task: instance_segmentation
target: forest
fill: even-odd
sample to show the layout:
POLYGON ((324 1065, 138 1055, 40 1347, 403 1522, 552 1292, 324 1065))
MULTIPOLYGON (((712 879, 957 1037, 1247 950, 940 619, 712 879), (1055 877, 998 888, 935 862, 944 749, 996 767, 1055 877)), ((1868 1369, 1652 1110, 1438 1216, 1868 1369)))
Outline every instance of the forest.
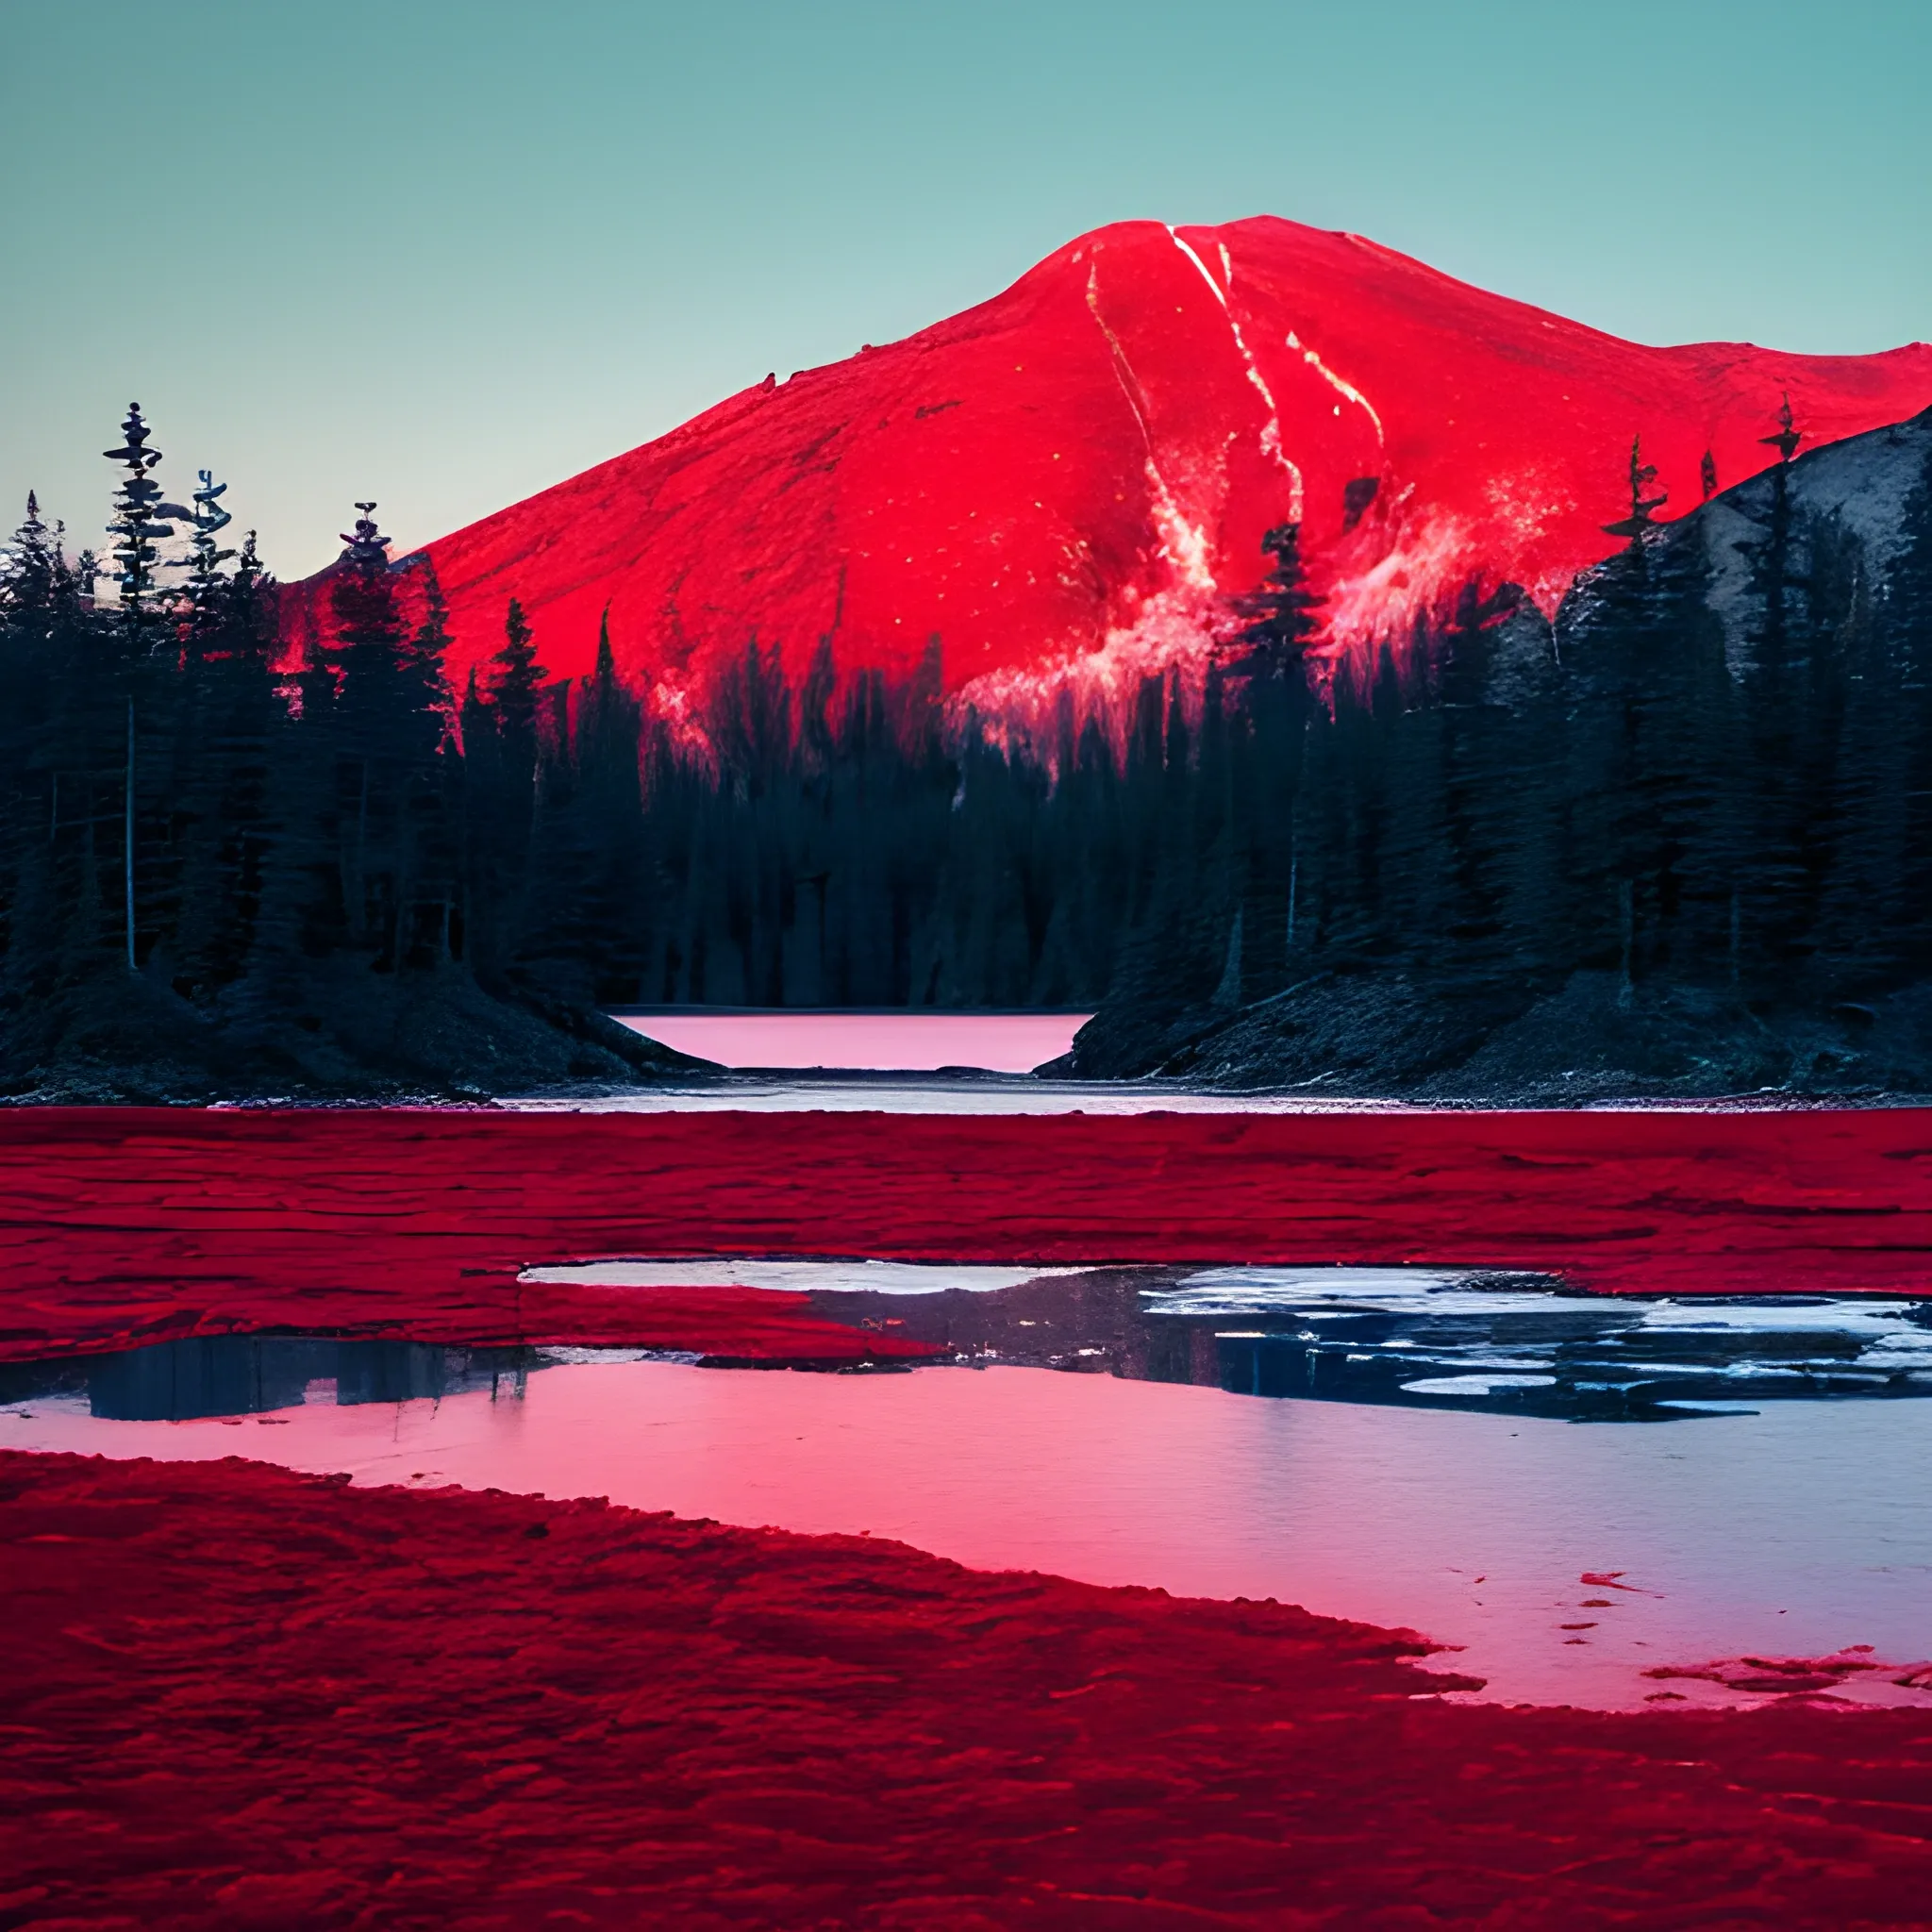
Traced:
POLYGON ((1551 625, 1515 587, 1472 585, 1372 653, 1335 653, 1291 524, 1270 533, 1271 575, 1202 643, 1203 676, 1148 678, 1126 720, 1062 719, 1054 743, 1027 746, 942 702, 942 639, 908 680, 843 670, 823 645, 795 687, 775 646, 749 639, 693 741, 673 737, 618 675, 608 627, 590 676, 557 680, 515 600, 481 672, 452 687, 446 617, 426 560, 392 558, 368 503, 299 625, 207 472, 182 503, 164 495, 152 434, 137 407, 123 424, 109 556, 75 555, 30 498, 0 592, 0 1091, 445 1091, 649 1075, 665 1058, 602 1014, 637 1004, 1100 1008, 1070 1071, 1311 1079, 1353 1067, 1369 1087, 1453 1074, 1498 1029, 1583 980, 1622 1008, 1690 989, 1757 1029, 1796 1012, 1857 1035, 1932 973, 1932 417, 1887 433, 1918 467, 1879 545, 1810 491, 1790 423, 1765 475, 1666 525, 1633 449, 1629 510, 1551 625), (1387 1038, 1338 1050, 1337 1024, 1387 1038))

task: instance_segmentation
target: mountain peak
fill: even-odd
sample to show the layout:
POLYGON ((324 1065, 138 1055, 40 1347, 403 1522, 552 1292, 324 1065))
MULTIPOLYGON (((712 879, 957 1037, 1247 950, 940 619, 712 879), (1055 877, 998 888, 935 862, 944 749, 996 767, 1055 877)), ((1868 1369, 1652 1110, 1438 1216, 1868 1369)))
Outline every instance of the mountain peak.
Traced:
POLYGON ((1550 609, 1577 573, 1610 548, 1602 527, 1627 509, 1630 448, 1640 439, 1668 521, 1763 467, 1785 394, 1808 448, 1909 416, 1932 402, 1932 348, 1920 344, 1864 357, 1803 357, 1731 342, 1648 348, 1472 287, 1364 238, 1263 216, 1210 227, 1120 222, 1072 241, 994 298, 899 341, 741 391, 675 431, 427 546, 451 610, 457 670, 494 650, 510 595, 531 615, 546 662, 566 675, 589 670, 606 606, 620 666, 669 719, 700 719, 718 669, 756 640, 776 647, 794 679, 827 641, 840 667, 908 675, 939 638, 948 695, 985 713, 1037 720, 1070 688, 1082 706, 1126 694, 1147 672, 1201 662, 1203 639, 1268 568, 1262 537, 1293 521, 1338 652, 1393 632, 1471 578, 1519 583, 1550 609))

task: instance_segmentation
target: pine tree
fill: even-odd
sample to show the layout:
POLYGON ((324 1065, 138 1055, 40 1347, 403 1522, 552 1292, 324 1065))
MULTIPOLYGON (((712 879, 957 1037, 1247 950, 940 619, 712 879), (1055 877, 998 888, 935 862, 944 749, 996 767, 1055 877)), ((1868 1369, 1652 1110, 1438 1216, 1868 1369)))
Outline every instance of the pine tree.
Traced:
POLYGON ((58 540, 41 515, 36 492, 28 491, 25 515, 6 556, 5 571, 0 573, 0 607, 11 622, 30 622, 52 608, 60 571, 58 540))
POLYGON ((441 752, 449 727, 441 656, 444 643, 439 599, 430 597, 427 620, 411 634, 400 605, 398 579, 387 561, 388 541, 374 521, 375 503, 362 503, 329 594, 334 631, 325 649, 333 682, 328 712, 336 781, 334 799, 341 908, 348 942, 378 971, 392 972, 420 957, 432 928, 441 931, 452 894, 442 850, 441 752))
POLYGON ((525 934, 537 802, 540 694, 547 678, 520 600, 511 598, 507 608, 504 643, 493 656, 488 689, 479 691, 474 673, 462 710, 466 812, 465 928, 469 961, 480 983, 493 990, 506 987, 525 934))
POLYGON ((233 519, 218 501, 226 489, 200 472, 188 578, 179 693, 172 709, 175 742, 172 773, 174 897, 155 954, 176 991, 204 1006, 222 1000, 244 974, 257 940, 257 920, 267 870, 279 855, 270 821, 272 773, 289 724, 275 692, 275 624, 253 532, 248 533, 232 576, 221 571, 239 553, 220 547, 217 536, 233 519))
POLYGON ((1736 549, 1749 560, 1752 621, 1745 630, 1744 725, 1748 740, 1749 794, 1743 805, 1749 845, 1739 865, 1740 942, 1783 976, 1806 955, 1807 907, 1811 897, 1807 848, 1813 839, 1813 815, 1822 802, 1810 796, 1810 753, 1819 722, 1807 706, 1811 676, 1807 577, 1797 565, 1790 473, 1800 440, 1787 394, 1778 412, 1779 429, 1759 441, 1779 455, 1770 474, 1770 511, 1758 536, 1737 542, 1736 549))
POLYGON ((1710 573, 1702 517, 1633 537, 1628 548, 1581 578, 1558 616, 1557 632, 1570 691, 1569 747, 1556 808, 1565 830, 1569 903, 1554 907, 1549 941, 1558 946, 1569 929, 1571 964, 1616 970, 1628 994, 1645 977, 1663 975, 1679 982, 1718 979, 1728 968, 1736 873, 1735 821, 1725 788, 1735 768, 1733 686, 1724 662, 1722 631, 1707 604, 1710 573))
POLYGON ((154 699, 158 689, 148 660, 159 647, 174 604, 156 578, 162 560, 157 544, 176 533, 166 518, 189 514, 180 506, 165 502, 152 474, 163 458, 149 442, 151 431, 135 402, 123 423, 123 445, 103 454, 128 471, 117 492, 109 531, 117 540, 114 550, 123 655, 122 678, 125 719, 123 792, 121 891, 125 960, 130 974, 138 968, 140 930, 137 907, 137 870, 142 816, 138 787, 146 774, 139 754, 142 713, 147 711, 150 729, 156 722, 143 698, 154 699))
POLYGON ((1246 650, 1234 666, 1240 723, 1226 737, 1228 801, 1224 860, 1234 909, 1224 986, 1250 1000, 1281 991, 1291 971, 1289 929, 1292 896, 1299 886, 1296 823, 1310 694, 1306 659, 1321 640, 1323 599, 1310 589, 1299 547, 1299 525, 1290 522, 1269 530, 1262 544, 1275 562, 1260 589, 1237 601, 1237 610, 1248 620, 1235 641, 1246 650))
POLYGON ((228 486, 215 483, 208 470, 198 472, 200 486, 192 494, 193 511, 190 556, 187 562, 188 641, 191 652, 200 652, 211 638, 226 629, 231 614, 230 586, 220 566, 236 558, 237 552, 218 546, 217 535, 232 522, 232 515, 219 504, 228 486))
POLYGON ((641 706, 617 673, 607 608, 600 621, 598 648, 592 675, 581 688, 575 745, 577 782, 589 836, 588 877, 584 889, 584 918, 591 944, 587 967, 594 996, 607 1004, 637 1002, 644 997, 646 941, 657 896, 648 880, 641 768, 642 714, 641 706))
POLYGON ((58 794, 58 776, 44 770, 55 676, 58 588, 62 572, 58 538, 42 519, 36 494, 29 492, 25 515, 0 572, 0 952, 6 955, 0 969, 8 980, 24 966, 23 949, 38 955, 46 951, 45 925, 53 916, 54 883, 50 875, 51 808, 58 794))
POLYGON ((533 633, 518 598, 510 598, 507 611, 504 644, 491 660, 497 667, 491 681, 490 697, 501 732, 508 743, 520 749, 526 743, 534 762, 538 697, 548 676, 539 661, 533 633))
POLYGON ((162 459, 162 452, 148 445, 151 431, 135 402, 123 424, 123 445, 103 454, 129 472, 117 491, 109 533, 117 539, 113 553, 122 625, 134 653, 147 649, 151 635, 166 614, 166 603, 155 575, 161 560, 157 545, 175 533, 165 516, 187 514, 176 506, 165 503, 152 474, 162 459))
POLYGON ((398 669, 408 866, 403 911, 402 958, 405 964, 440 966, 452 961, 462 928, 462 834, 463 792, 446 658, 453 641, 448 630, 447 607, 432 564, 425 559, 415 567, 425 575, 423 619, 405 642, 398 669))
POLYGON ((1235 600, 1235 610, 1247 620, 1236 641, 1249 646, 1249 656, 1239 668, 1248 675, 1285 676, 1321 636, 1320 613, 1324 600, 1309 590, 1300 550, 1300 525, 1291 521, 1268 530, 1261 546, 1275 561, 1259 589, 1235 600))
POLYGON ((1932 454, 1928 454, 1904 505, 1901 549, 1890 560, 1873 626, 1883 652, 1876 677, 1888 705, 1884 764, 1889 781, 1885 818, 1896 849, 1907 855, 1902 875, 1892 891, 1902 952, 1916 974, 1932 974, 1932 454))
POLYGON ((1606 534, 1627 538, 1633 545, 1639 544, 1657 525, 1655 514, 1668 500, 1667 492, 1659 491, 1654 495, 1645 494, 1657 475, 1655 466, 1642 463, 1640 436, 1633 437, 1628 465, 1629 512, 1626 517, 1603 526, 1606 534))

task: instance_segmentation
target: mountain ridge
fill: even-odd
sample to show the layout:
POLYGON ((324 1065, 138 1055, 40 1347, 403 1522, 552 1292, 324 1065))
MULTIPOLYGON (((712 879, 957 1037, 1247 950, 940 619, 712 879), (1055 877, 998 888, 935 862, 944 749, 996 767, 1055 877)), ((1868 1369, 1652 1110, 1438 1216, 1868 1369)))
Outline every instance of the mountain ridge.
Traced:
POLYGON ((1261 576, 1266 529, 1297 519, 1338 650, 1397 629, 1472 576, 1522 583, 1547 611, 1608 545, 1601 527, 1624 512, 1630 441, 1640 436, 1674 517, 1702 500, 1707 452, 1720 490, 1774 459, 1761 445, 1787 392, 1808 446, 1907 418, 1932 402, 1932 347, 1917 343, 1866 357, 1799 357, 1737 342, 1647 347, 1477 289, 1363 238, 1259 216, 1216 227, 1120 223, 1070 242, 997 295, 896 342, 739 391, 675 430, 425 546, 451 608, 457 675, 495 649, 509 597, 525 604, 551 671, 571 677, 589 670, 606 608, 620 666, 665 719, 699 730, 718 673, 755 638, 777 648, 795 680, 827 641, 841 668, 908 675, 939 638, 944 688, 956 706, 1037 723, 1069 688, 1083 708, 1124 697, 1149 670, 1198 668, 1203 640, 1261 576))

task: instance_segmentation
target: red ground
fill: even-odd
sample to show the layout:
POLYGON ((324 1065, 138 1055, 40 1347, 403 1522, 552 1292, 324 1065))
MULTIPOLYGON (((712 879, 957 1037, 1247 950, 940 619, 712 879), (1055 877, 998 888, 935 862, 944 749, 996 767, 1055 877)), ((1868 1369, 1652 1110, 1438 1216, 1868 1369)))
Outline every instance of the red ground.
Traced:
POLYGON ((904 1345, 838 1326, 787 1295, 547 1288, 517 1281, 520 1267, 604 1256, 847 1255, 983 1261, 1428 1262, 1559 1270, 1583 1288, 1669 1292, 1932 1291, 1932 1116, 1920 1109, 1775 1113, 1545 1113, 975 1118, 833 1114, 520 1114, 491 1111, 228 1111, 22 1108, 0 1110, 0 1357, 274 1326, 474 1342, 537 1341, 649 1344, 769 1359, 897 1353, 904 1345))
POLYGON ((612 1926, 1180 1927, 1185 1925, 1827 1926, 1922 1924, 1932 1890, 1932 1714, 1807 1707, 1623 1717, 1435 1703, 1399 1636, 1267 1605, 1194 1603, 1024 1575, 982 1575, 887 1542, 806 1538, 501 1495, 353 1491, 237 1461, 191 1467, 0 1455, 7 1669, 0 1676, 0 1927, 612 1926))
POLYGON ((456 675, 498 646, 510 595, 533 614, 544 663, 562 675, 589 670, 606 605, 620 665, 673 716, 704 699, 751 637, 780 644, 796 678, 825 637, 844 665, 908 669, 938 636, 948 692, 965 690, 983 711, 1041 717, 1065 666, 1087 694, 1124 688, 1147 667, 1197 655, 1213 597, 1257 582, 1262 532, 1295 514, 1341 631, 1380 631, 1473 575, 1524 583, 1551 604, 1576 571, 1615 547, 1600 527, 1626 512, 1629 445, 1640 434, 1674 517, 1698 504, 1706 450, 1724 488, 1764 467, 1782 391, 1809 446, 1910 416, 1932 403, 1932 346, 1855 358, 1799 357, 1736 343, 1645 348, 1460 283, 1363 239, 1264 217, 1211 228, 1124 222, 1071 242, 992 300, 902 341, 740 393, 674 432, 429 545, 454 614, 456 675), (1349 531, 1344 489, 1374 481, 1375 500, 1349 531))

